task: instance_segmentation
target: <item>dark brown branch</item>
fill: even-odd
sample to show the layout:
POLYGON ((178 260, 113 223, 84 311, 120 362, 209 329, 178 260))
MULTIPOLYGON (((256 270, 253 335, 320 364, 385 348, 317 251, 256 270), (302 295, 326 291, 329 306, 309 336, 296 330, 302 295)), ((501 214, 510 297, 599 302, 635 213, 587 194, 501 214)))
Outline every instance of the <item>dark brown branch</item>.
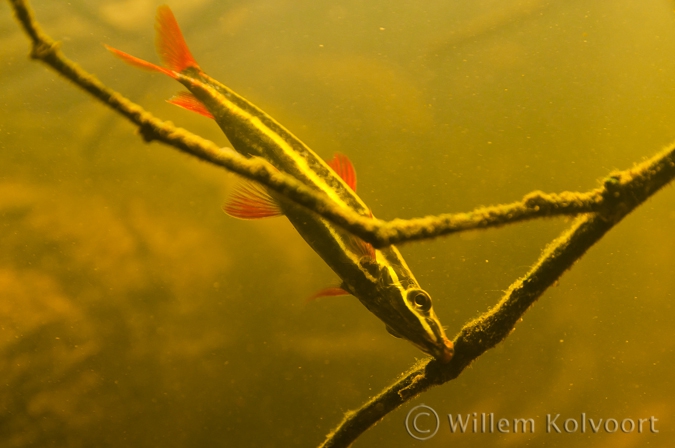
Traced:
POLYGON ((489 228, 537 218, 561 215, 575 215, 602 209, 607 198, 607 190, 603 188, 584 193, 568 192, 553 194, 534 192, 527 195, 520 201, 509 204, 478 208, 467 213, 447 214, 406 220, 396 219, 388 222, 366 218, 346 209, 337 207, 323 195, 308 188, 290 176, 272 169, 262 161, 244 158, 232 151, 223 150, 212 142, 158 119, 139 106, 104 85, 95 77, 64 56, 56 42, 42 32, 25 0, 10 0, 17 18, 32 42, 31 58, 40 60, 135 124, 146 141, 157 140, 203 160, 259 182, 297 203, 314 211, 333 223, 339 225, 378 247, 415 240, 432 238, 468 230, 489 228))
POLYGON ((24 0, 10 0, 16 15, 33 44, 31 57, 42 61, 137 125, 145 141, 158 140, 201 159, 257 181, 339 225, 379 247, 394 243, 435 237, 467 230, 494 227, 536 218, 585 213, 564 233, 547 247, 534 267, 522 278, 513 283, 499 303, 486 313, 464 326, 455 339, 455 356, 450 363, 443 365, 434 360, 421 361, 399 380, 356 411, 348 413, 342 423, 327 438, 322 447, 347 447, 361 434, 391 411, 434 385, 439 385, 455 378, 474 360, 508 336, 517 322, 534 302, 602 236, 635 208, 675 177, 675 150, 671 147, 631 169, 611 174, 598 189, 586 193, 566 192, 560 194, 530 193, 523 200, 510 204, 479 208, 467 213, 447 214, 431 217, 386 222, 364 218, 348 210, 338 208, 322 195, 310 190, 293 178, 270 168, 265 162, 248 159, 219 148, 213 143, 154 117, 140 107, 108 88, 63 55, 55 42, 41 32, 24 0))
POLYGON ((347 447, 363 433, 390 412, 433 386, 443 384, 455 378, 473 361, 507 337, 530 306, 576 262, 592 246, 629 213, 675 177, 675 148, 671 147, 658 154, 651 159, 631 169, 617 173, 606 179, 603 189, 607 198, 601 211, 580 217, 573 225, 545 248, 537 262, 526 275, 513 283, 496 306, 464 326, 455 338, 455 354, 450 363, 444 365, 433 359, 424 360, 407 372, 397 381, 357 410, 346 414, 344 419, 336 429, 328 435, 321 448, 347 447))
POLYGON ((273 168, 262 160, 245 158, 234 151, 220 148, 214 143, 157 118, 120 94, 107 87, 94 76, 85 71, 61 52, 58 44, 42 32, 25 0, 10 0, 17 18, 32 42, 31 58, 42 61, 66 78, 135 124, 146 142, 157 140, 205 161, 224 168, 247 178, 258 181, 295 202, 312 210, 333 222, 351 230, 360 235, 373 236, 380 221, 361 216, 350 210, 335 206, 325 195, 310 189, 292 177, 273 168))

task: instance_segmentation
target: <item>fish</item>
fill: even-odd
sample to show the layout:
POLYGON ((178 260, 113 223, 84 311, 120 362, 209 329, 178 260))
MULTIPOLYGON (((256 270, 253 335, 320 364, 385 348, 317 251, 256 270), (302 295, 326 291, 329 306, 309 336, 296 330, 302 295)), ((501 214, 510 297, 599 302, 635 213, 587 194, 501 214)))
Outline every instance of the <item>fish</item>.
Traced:
MULTIPOLYGON (((454 355, 453 342, 449 340, 433 308, 431 296, 422 289, 397 248, 392 245, 377 249, 368 243, 311 211, 252 181, 242 180, 224 206, 225 213, 237 218, 252 220, 284 215, 309 245, 341 279, 340 285, 322 289, 312 297, 352 295, 384 323, 387 331, 392 335, 406 340, 443 363, 448 363, 454 355)), ((187 90, 168 100, 172 104, 215 120, 237 152, 245 157, 262 159, 279 171, 292 176, 313 190, 323 193, 337 206, 347 208, 367 218, 373 218, 371 210, 356 193, 356 172, 347 155, 339 153, 326 162, 292 133, 259 108, 203 71, 191 53, 171 9, 164 5, 157 8, 156 23, 156 48, 163 65, 157 65, 106 45, 107 49, 130 65, 166 75, 182 84, 187 90)))

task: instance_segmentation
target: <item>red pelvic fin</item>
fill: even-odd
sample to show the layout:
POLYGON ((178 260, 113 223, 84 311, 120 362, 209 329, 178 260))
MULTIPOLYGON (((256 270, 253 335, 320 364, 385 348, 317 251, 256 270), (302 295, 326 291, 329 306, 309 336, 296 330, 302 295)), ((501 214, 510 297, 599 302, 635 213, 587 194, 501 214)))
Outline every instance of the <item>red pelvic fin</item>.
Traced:
POLYGON ((349 237, 349 244, 352 250, 358 254, 362 257, 368 257, 372 259, 372 260, 376 260, 376 253, 374 248, 371 244, 366 242, 360 238, 351 234, 349 237))
POLYGON ((342 180, 354 191, 356 191, 356 182, 357 182, 355 170, 351 162, 347 156, 340 153, 336 153, 333 158, 333 159, 328 162, 329 165, 342 180))
POLYGON ((335 296, 350 295, 350 293, 340 287, 332 286, 333 287, 328 287, 318 291, 307 299, 306 298, 306 302, 310 302, 315 300, 321 297, 335 296))
POLYGON ((138 68, 146 70, 153 71, 165 74, 173 78, 176 78, 176 73, 172 70, 162 67, 156 65, 111 47, 107 45, 104 45, 109 51, 127 63, 138 68))
POLYGON ((190 67, 200 69, 191 53, 184 39, 178 24, 170 8, 166 5, 162 5, 157 8, 155 30, 156 28, 156 48, 159 55, 164 64, 169 68, 175 71, 180 72, 190 67))
POLYGON ((269 194, 264 187, 257 183, 247 180, 243 180, 237 186, 222 209, 230 216, 241 219, 258 219, 284 215, 276 202, 269 194))
POLYGON ((179 92, 178 94, 166 101, 169 103, 185 109, 199 114, 211 119, 214 119, 214 117, 204 104, 191 93, 187 92, 179 92))
MULTIPOLYGON (((348 238, 348 243, 353 251, 358 254, 362 257, 367 257, 376 260, 376 252, 374 247, 369 243, 358 237, 354 235, 350 235, 348 238)), ((369 215, 372 220, 373 218, 372 211, 369 210, 369 215)))

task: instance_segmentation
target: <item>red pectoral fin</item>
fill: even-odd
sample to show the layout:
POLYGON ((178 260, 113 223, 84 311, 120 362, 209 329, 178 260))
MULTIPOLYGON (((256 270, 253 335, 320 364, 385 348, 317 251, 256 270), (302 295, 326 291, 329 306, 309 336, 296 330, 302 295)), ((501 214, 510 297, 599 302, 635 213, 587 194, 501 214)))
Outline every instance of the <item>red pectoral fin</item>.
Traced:
POLYGON ((245 180, 240 182, 222 209, 230 216, 241 219, 258 219, 279 216, 283 214, 277 203, 261 185, 251 181, 245 180))
POLYGON ((336 153, 333 158, 333 159, 328 162, 328 164, 343 181, 354 191, 356 191, 356 175, 355 170, 351 162, 346 155, 340 153, 336 153))
POLYGON ((157 10, 155 27, 156 31, 156 38, 155 42, 157 51, 161 59, 166 66, 175 71, 180 72, 190 67, 200 69, 189 49, 184 39, 178 24, 170 8, 166 5, 161 5, 157 10))
POLYGON ((166 101, 169 103, 185 109, 199 114, 211 119, 214 119, 214 117, 204 104, 192 94, 188 92, 179 92, 178 94, 166 101))
POLYGON ((342 288, 333 286, 334 287, 328 287, 318 291, 306 300, 306 302, 310 302, 317 299, 321 297, 336 296, 349 295, 351 294, 342 288))

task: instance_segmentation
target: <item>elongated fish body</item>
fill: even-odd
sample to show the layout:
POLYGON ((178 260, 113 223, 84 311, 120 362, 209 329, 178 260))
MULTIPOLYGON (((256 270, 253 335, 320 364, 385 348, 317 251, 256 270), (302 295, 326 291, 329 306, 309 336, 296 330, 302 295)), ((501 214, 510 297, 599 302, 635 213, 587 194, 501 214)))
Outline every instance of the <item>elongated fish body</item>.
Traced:
MULTIPOLYGON (((329 288, 319 295, 353 294, 385 324, 388 331, 395 336, 407 339, 423 351, 446 363, 453 356, 453 343, 448 340, 431 304, 431 298, 419 285, 398 250, 393 246, 376 250, 370 245, 304 208, 258 186, 244 185, 225 208, 229 214, 243 218, 265 217, 280 214, 285 215, 300 234, 342 280, 341 288, 329 288)), ((306 185, 325 194, 338 206, 348 208, 366 217, 372 216, 369 209, 356 193, 355 175, 349 161, 342 155, 327 163, 290 132, 263 111, 224 85, 204 73, 195 61, 185 43, 175 18, 167 6, 160 6, 157 13, 157 49, 166 67, 161 67, 134 57, 115 49, 108 48, 127 62, 138 67, 163 73, 182 83, 191 92, 174 98, 170 102, 215 119, 237 152, 247 157, 258 157, 264 159, 277 169, 294 177, 306 185)))

